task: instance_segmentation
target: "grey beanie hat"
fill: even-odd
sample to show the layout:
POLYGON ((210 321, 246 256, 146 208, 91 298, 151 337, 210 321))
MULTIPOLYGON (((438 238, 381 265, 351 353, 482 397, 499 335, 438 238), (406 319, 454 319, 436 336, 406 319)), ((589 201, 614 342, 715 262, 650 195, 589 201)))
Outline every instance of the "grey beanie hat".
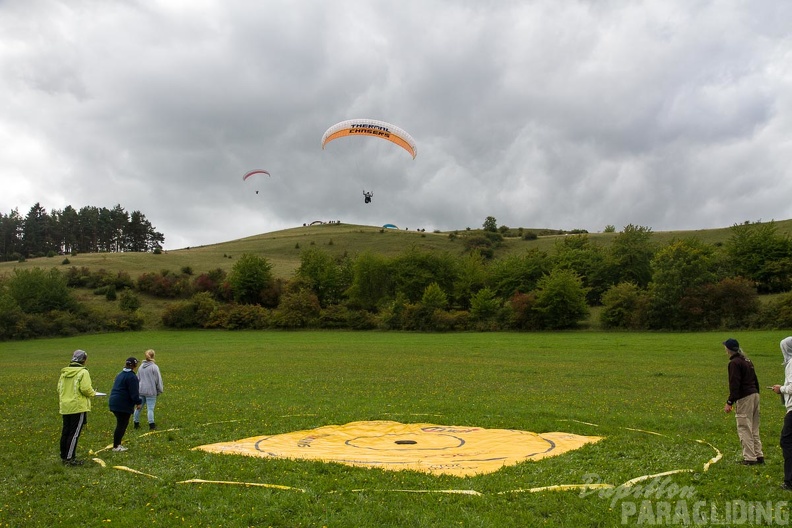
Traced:
POLYGON ((84 363, 85 362, 87 358, 87 353, 84 351, 79 349, 74 351, 71 361, 74 362, 80 363, 84 363))

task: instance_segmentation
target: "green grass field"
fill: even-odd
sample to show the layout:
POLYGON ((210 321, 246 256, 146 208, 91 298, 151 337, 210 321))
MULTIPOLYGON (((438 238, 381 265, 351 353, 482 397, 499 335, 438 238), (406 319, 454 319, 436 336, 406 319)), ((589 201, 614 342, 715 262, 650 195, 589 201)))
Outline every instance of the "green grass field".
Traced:
MULTIPOLYGON (((581 332, 569 333, 416 334, 371 332, 149 332, 0 343, 0 398, 5 422, 0 430, 0 458, 4 469, 0 491, 0 526, 329 526, 461 526, 472 527, 537 526, 617 526, 638 523, 641 505, 657 524, 672 524, 664 509, 699 506, 710 524, 735 503, 769 505, 777 525, 792 495, 778 488, 782 480, 782 458, 778 442, 784 411, 776 395, 764 391, 762 433, 767 461, 766 466, 742 467, 734 417, 721 411, 727 394, 726 357, 720 342, 730 336, 716 333, 673 334, 581 332), (191 450, 199 445, 362 420, 386 420, 604 436, 603 441, 560 456, 506 467, 494 473, 463 478, 404 471, 396 472, 309 461, 261 459, 191 450), (85 348, 95 388, 108 392, 126 357, 154 347, 167 389, 157 403, 158 433, 130 429, 125 440, 129 452, 99 451, 111 443, 114 420, 103 399, 96 399, 77 454, 88 460, 84 467, 63 467, 57 454, 60 425, 55 388, 60 371, 75 348, 85 348), (586 483, 612 484, 617 490, 526 491, 541 487, 586 483), (301 490, 239 485, 180 483, 192 479, 278 485, 301 490), (617 487, 638 477, 682 470, 629 488, 617 487), (89 450, 94 450, 107 467, 91 461, 89 450), (450 494, 447 490, 473 490, 477 495, 450 494), (122 465, 146 475, 113 468, 122 465)), ((742 332, 736 336, 755 363, 762 386, 783 381, 780 348, 783 332, 742 332)))

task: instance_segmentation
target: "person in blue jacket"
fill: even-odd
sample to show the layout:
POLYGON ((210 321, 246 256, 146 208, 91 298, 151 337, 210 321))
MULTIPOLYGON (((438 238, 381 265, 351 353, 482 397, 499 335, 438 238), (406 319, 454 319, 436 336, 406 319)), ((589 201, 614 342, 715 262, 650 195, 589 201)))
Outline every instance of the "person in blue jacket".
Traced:
POLYGON ((124 369, 116 377, 109 398, 109 408, 116 418, 116 426, 113 437, 113 451, 127 451, 127 448, 122 445, 122 441, 136 407, 140 408, 142 400, 139 394, 139 382, 135 372, 138 366, 138 360, 134 357, 130 357, 126 360, 124 369))

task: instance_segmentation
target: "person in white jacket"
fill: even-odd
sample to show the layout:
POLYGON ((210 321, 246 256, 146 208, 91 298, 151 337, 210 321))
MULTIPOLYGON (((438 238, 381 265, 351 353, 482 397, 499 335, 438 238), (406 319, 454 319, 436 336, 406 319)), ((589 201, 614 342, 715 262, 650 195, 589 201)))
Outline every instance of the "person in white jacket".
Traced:
MULTIPOLYGON (((145 352, 145 359, 141 364, 138 371, 139 387, 139 393, 142 400, 147 409, 147 417, 150 430, 156 429, 154 413, 157 398, 164 390, 162 377, 158 366, 155 362, 155 351, 150 349, 145 352)), ((137 407, 134 413, 134 429, 141 427, 139 421, 142 408, 142 405, 137 407)))
POLYGON ((784 385, 774 385, 772 388, 775 393, 782 395, 782 400, 786 408, 786 412, 780 440, 780 444, 784 459, 784 481, 781 488, 792 491, 792 336, 783 339, 780 343, 784 365, 784 385))

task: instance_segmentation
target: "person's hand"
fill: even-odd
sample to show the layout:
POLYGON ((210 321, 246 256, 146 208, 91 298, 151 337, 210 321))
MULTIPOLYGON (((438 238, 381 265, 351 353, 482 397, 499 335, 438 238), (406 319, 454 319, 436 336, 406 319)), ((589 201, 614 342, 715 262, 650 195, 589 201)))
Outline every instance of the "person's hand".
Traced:
POLYGON ((774 385, 770 388, 777 394, 781 394, 780 387, 782 386, 778 385, 774 385))
POLYGON ((730 413, 732 410, 732 405, 731 405, 727 403, 724 407, 724 412, 726 413, 730 413))
POLYGON ((142 408, 142 404, 138 404, 140 405, 136 405, 136 408, 137 410, 141 410, 142 408))

